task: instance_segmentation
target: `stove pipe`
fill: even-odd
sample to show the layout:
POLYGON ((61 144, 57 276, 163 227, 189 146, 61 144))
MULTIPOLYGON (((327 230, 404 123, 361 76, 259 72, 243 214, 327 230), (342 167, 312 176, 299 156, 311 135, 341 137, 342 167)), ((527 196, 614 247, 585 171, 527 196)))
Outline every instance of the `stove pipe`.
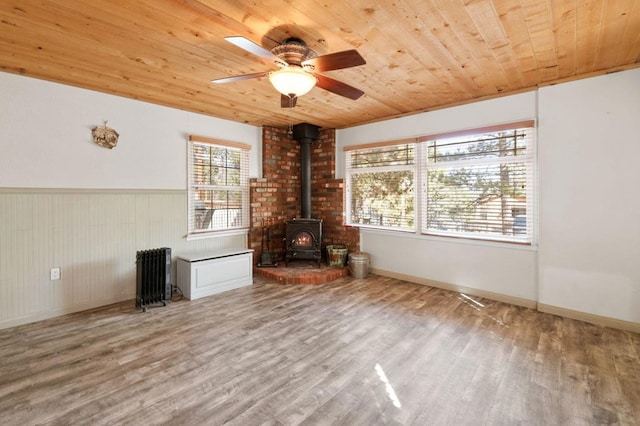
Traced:
POLYGON ((306 123, 303 123, 293 126, 293 139, 297 140, 301 146, 301 218, 311 219, 311 161, 312 143, 319 138, 319 129, 320 127, 306 123))

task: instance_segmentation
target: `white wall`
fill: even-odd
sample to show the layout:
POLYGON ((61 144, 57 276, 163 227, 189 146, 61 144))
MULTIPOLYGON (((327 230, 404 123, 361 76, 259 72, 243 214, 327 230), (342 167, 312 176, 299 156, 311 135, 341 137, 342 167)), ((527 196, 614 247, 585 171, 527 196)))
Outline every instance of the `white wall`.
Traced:
POLYGON ((188 133, 246 143, 252 145, 250 170, 251 178, 261 175, 261 128, 96 92, 0 72, 0 147, 0 187, 93 188, 186 189, 186 142, 188 133), (104 120, 120 134, 117 148, 108 150, 93 143, 91 133, 93 127, 103 124, 104 120))
POLYGON ((534 92, 436 111, 337 131, 337 174, 343 176, 343 146, 489 125, 504 122, 536 118, 538 125, 538 211, 537 246, 526 251, 503 244, 483 244, 385 232, 361 230, 361 248, 372 255, 372 267, 388 271, 532 300, 551 307, 640 324, 640 175, 640 68, 542 88, 534 92))
POLYGON ((246 234, 187 241, 187 175, 186 154, 187 135, 192 134, 246 143, 252 145, 250 176, 259 177, 261 173, 261 128, 81 89, 0 72, 0 328, 15 325, 135 298, 135 255, 137 250, 171 247, 174 256, 182 253, 232 247, 247 247, 246 234), (90 130, 105 121, 120 134, 118 146, 111 150, 94 145, 90 130), (49 275, 51 267, 61 267, 61 280, 51 281, 49 275))
MULTIPOLYGON (((407 275, 423 279, 433 280, 534 302, 537 297, 536 274, 536 249, 518 247, 514 245, 423 237, 404 233, 374 231, 361 229, 361 250, 370 254, 373 268, 393 273, 407 275)), ((529 92, 420 114, 367 125, 338 130, 336 136, 337 175, 344 176, 344 160, 343 147, 378 141, 398 139, 532 119, 536 117, 536 92, 529 92)))
POLYGON ((532 248, 516 247, 503 244, 423 237, 404 233, 390 233, 381 231, 361 230, 361 250, 370 254, 372 267, 378 270, 452 285, 471 289, 480 290, 479 295, 491 293, 490 297, 498 298, 502 295, 509 296, 505 301, 521 302, 534 301, 536 296, 536 253, 532 248))
POLYGON ((640 317, 640 68, 617 73, 543 88, 539 90, 539 164, 540 195, 539 301, 544 304, 639 323, 640 317))

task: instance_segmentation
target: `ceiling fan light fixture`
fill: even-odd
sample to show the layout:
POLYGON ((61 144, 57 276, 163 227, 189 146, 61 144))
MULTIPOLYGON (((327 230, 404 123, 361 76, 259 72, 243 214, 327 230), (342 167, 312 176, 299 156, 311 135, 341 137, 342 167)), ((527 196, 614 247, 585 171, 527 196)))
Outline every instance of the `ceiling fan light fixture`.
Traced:
POLYGON ((300 67, 290 66, 280 70, 269 73, 268 77, 271 83, 277 91, 286 96, 293 97, 301 96, 309 92, 317 83, 317 79, 311 74, 305 71, 300 67))

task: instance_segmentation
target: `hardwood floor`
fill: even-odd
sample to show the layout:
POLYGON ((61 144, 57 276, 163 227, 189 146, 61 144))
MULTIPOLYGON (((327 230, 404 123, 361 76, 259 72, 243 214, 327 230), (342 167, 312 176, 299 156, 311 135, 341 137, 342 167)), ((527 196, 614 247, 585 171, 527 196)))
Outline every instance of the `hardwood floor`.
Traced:
POLYGON ((526 425, 640 424, 640 334, 604 328, 519 307, 373 275, 364 281, 347 277, 324 285, 283 285, 256 278, 256 285, 193 301, 181 301, 145 313, 137 312, 131 302, 0 331, 0 423, 7 425, 48 424, 193 424, 276 425, 307 424, 526 425))

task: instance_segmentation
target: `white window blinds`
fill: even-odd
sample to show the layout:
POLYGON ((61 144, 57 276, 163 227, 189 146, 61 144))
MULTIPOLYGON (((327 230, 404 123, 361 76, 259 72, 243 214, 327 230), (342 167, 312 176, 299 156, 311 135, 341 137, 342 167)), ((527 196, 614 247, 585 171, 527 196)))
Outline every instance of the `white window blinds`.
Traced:
POLYGON ((346 209, 347 223, 354 225, 362 225, 374 227, 385 227, 406 230, 414 229, 415 225, 414 197, 415 177, 415 143, 404 143, 347 151, 346 156, 346 170, 347 190, 346 209))
POLYGON ((421 137, 417 139, 345 147, 346 216, 348 225, 374 227, 419 232, 425 234, 485 239, 523 243, 531 243, 533 239, 533 209, 535 173, 535 146, 533 120, 478 129, 421 137))
POLYGON ((189 234, 199 234, 216 231, 247 228, 249 224, 249 145, 190 136, 188 146, 188 169, 189 187, 188 218, 189 234))
POLYGON ((533 127, 528 127, 506 128, 468 135, 429 139, 424 141, 421 165, 421 174, 423 178, 422 205, 423 216, 422 233, 458 236, 469 236, 518 242, 532 242, 533 185, 534 163, 533 127))

